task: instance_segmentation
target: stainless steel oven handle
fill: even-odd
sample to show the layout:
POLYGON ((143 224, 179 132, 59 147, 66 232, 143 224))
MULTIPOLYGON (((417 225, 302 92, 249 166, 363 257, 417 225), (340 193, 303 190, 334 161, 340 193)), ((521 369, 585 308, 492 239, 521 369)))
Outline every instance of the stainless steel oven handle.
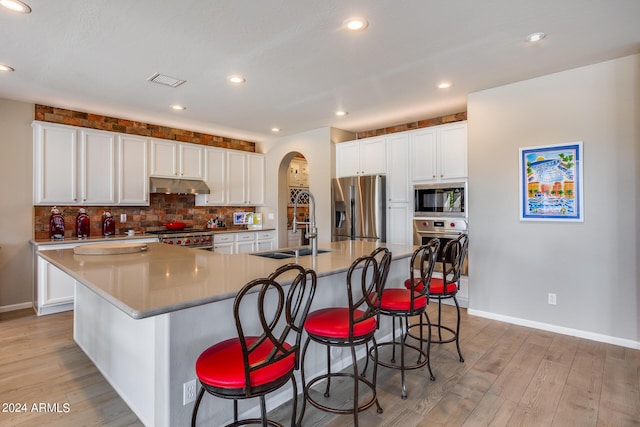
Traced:
POLYGON ((416 230, 417 233, 421 235, 425 235, 434 237, 453 238, 457 238, 463 232, 453 231, 449 232, 427 231, 416 230))

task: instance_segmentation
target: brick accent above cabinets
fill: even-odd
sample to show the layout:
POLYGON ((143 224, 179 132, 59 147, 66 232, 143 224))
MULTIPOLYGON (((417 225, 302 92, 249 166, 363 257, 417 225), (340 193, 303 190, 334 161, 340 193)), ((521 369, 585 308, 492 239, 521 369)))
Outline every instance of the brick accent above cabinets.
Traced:
POLYGON ((406 131, 423 128, 461 121, 467 120, 467 112, 458 113, 434 118, 422 120, 384 128, 359 132, 357 134, 357 139, 361 139, 371 137, 406 131))
POLYGON ((195 132, 139 122, 131 120, 115 118, 96 114, 82 112, 35 104, 35 120, 101 130, 177 141, 250 152, 255 152, 255 143, 247 141, 195 132))

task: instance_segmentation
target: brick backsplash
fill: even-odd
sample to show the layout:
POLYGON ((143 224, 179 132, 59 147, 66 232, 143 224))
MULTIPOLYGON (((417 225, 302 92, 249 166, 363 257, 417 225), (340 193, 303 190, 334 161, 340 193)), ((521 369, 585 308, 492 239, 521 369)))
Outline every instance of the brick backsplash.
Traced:
MULTIPOLYGON (((233 226, 233 212, 254 212, 254 207, 209 207, 195 206, 195 195, 159 194, 150 194, 150 206, 133 207, 129 206, 104 207, 92 206, 84 206, 90 218, 90 236, 102 236, 102 216, 106 210, 111 212, 116 221, 116 234, 124 234, 129 228, 139 232, 162 229, 165 222, 176 221, 186 222, 188 228, 205 228, 208 220, 217 216, 225 222, 228 229, 236 229, 240 230, 240 226, 233 226), (120 223, 120 214, 127 214, 127 223, 120 223)), ((34 206, 34 240, 49 240, 49 222, 52 206, 34 206)), ((65 222, 65 238, 71 238, 76 236, 75 227, 75 220, 81 206, 57 206, 64 216, 65 222)))
POLYGON ((191 131, 144 123, 131 120, 109 117, 96 114, 80 112, 36 104, 35 109, 35 120, 101 130, 178 141, 251 152, 255 152, 255 143, 226 137, 212 135, 191 131))
POLYGON ((463 121, 467 119, 467 113, 465 112, 458 113, 435 118, 427 119, 379 129, 365 131, 357 133, 357 139, 359 139, 377 136, 393 133, 407 131, 422 128, 440 125, 459 121, 463 121))

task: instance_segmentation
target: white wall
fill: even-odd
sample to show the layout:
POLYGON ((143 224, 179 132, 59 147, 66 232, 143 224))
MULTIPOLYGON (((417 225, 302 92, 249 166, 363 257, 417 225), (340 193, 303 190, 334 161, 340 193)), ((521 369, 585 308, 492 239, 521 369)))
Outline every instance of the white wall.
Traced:
POLYGON ((471 94, 468 99, 470 250, 469 306, 471 313, 629 346, 640 348, 640 300, 638 259, 640 155, 640 54, 471 94), (518 208, 518 148, 567 142, 584 141, 584 223, 520 222, 518 208), (557 306, 547 304, 547 293, 557 293, 557 306))
POLYGON ((266 154, 266 188, 265 207, 258 210, 263 213, 263 226, 278 228, 279 243, 278 247, 285 247, 287 243, 286 237, 288 189, 286 187, 286 178, 287 166, 294 153, 300 153, 308 160, 309 176, 309 190, 314 196, 316 204, 316 216, 318 231, 318 243, 331 242, 331 180, 335 175, 334 157, 335 150, 332 143, 342 141, 349 138, 353 139, 355 135, 327 127, 313 130, 294 135, 256 144, 256 151, 266 154), (269 212, 274 214, 274 220, 267 219, 269 212), (281 167, 284 161, 285 167, 281 167))
POLYGON ((0 181, 0 192, 0 311, 4 311, 31 306, 33 289, 33 270, 30 241, 33 235, 33 187, 32 132, 31 123, 34 117, 34 104, 0 99, 0 181))

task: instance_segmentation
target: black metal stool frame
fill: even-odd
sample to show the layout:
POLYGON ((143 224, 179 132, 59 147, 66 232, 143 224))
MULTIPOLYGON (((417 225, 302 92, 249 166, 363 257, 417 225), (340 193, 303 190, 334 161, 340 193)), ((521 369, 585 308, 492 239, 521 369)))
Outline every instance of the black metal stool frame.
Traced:
POLYGON ((412 329, 419 328, 421 337, 423 327, 428 326, 430 335, 432 335, 432 328, 437 329, 438 339, 431 339, 431 343, 436 344, 442 344, 455 342, 460 362, 464 362, 459 342, 460 320, 460 307, 456 296, 459 289, 459 284, 462 268, 468 249, 468 234, 462 234, 454 240, 448 241, 442 252, 442 272, 443 290, 442 294, 437 294, 429 292, 429 299, 438 302, 438 318, 436 323, 431 323, 426 310, 424 314, 426 323, 421 322, 409 326, 409 331, 408 335, 416 339, 421 339, 410 331, 412 329), (443 325, 441 315, 442 301, 446 299, 452 299, 456 307, 457 318, 455 331, 451 326, 443 325), (442 330, 448 331, 451 335, 451 338, 442 339, 442 330), (455 289, 452 293, 448 291, 449 286, 455 283, 455 289))
POLYGON ((296 426, 301 427, 306 407, 306 402, 311 403, 314 407, 329 412, 339 414, 354 414, 354 426, 358 427, 358 414, 376 404, 378 413, 384 412, 377 399, 376 383, 377 377, 377 367, 375 363, 372 381, 359 375, 355 350, 356 346, 373 342, 374 349, 376 347, 375 336, 375 330, 368 334, 360 336, 354 336, 354 326, 359 323, 378 316, 378 307, 375 302, 375 298, 371 298, 372 294, 381 293, 378 264, 375 258, 370 255, 360 257, 352 263, 347 273, 347 291, 350 320, 349 325, 349 336, 345 338, 333 338, 321 336, 316 336, 307 332, 307 339, 302 351, 301 362, 301 373, 303 388, 303 403, 301 412, 296 426), (325 379, 327 383, 324 396, 329 398, 331 381, 335 377, 349 377, 354 379, 354 409, 342 409, 325 406, 314 400, 310 395, 309 391, 314 384, 325 379), (305 355, 310 341, 326 346, 327 350, 327 373, 314 378, 307 384, 304 370, 305 355), (353 373, 332 373, 330 366, 330 350, 331 346, 340 347, 350 347, 352 360, 353 373), (353 297, 352 276, 354 271, 362 269, 360 285, 362 296, 355 301, 353 297), (358 385, 360 381, 369 387, 372 392, 371 400, 359 405, 359 389, 358 385), (366 307, 364 315, 358 319, 354 319, 354 311, 360 307, 366 307))
POLYGON ((279 268, 268 277, 252 280, 239 291, 234 301, 234 317, 243 355, 245 386, 241 388, 220 388, 201 382, 201 387, 192 414, 191 426, 196 427, 197 412, 205 391, 220 398, 233 399, 234 405, 234 422, 226 426, 238 426, 250 424, 257 424, 283 427, 282 424, 266 419, 265 395, 283 386, 291 380, 293 391, 293 409, 291 425, 295 424, 297 401, 297 385, 293 372, 299 368, 300 343, 304 324, 316 289, 317 279, 315 271, 304 268, 296 264, 288 264, 279 268), (264 332, 248 346, 239 311, 242 300, 247 294, 258 292, 257 305, 260 323, 264 332), (295 357, 294 368, 288 374, 261 386, 251 386, 251 373, 291 356, 295 357), (238 420, 238 399, 260 398, 261 419, 252 419, 238 420), (249 355, 267 340, 274 347, 263 361, 249 365, 249 355), (275 291, 279 299, 269 321, 264 312, 266 294, 271 291, 275 291), (284 289, 277 280, 292 271, 296 274, 285 297, 284 289), (278 330, 284 313, 284 325, 278 330), (285 342, 290 345, 284 347, 285 342), (288 341, 294 341, 293 345, 288 341))
POLYGON ((378 344, 379 349, 388 346, 392 346, 392 353, 390 363, 378 358, 378 364, 385 367, 401 370, 401 399, 407 399, 405 376, 405 370, 419 369, 427 364, 431 381, 435 380, 431 367, 429 358, 431 337, 430 330, 427 342, 427 351, 422 350, 424 340, 421 332, 419 342, 419 348, 406 342, 409 327, 408 318, 425 314, 428 302, 426 300, 424 306, 416 307, 415 303, 417 299, 423 297, 428 299, 428 293, 429 285, 436 262, 440 241, 432 238, 428 243, 415 250, 411 258, 409 268, 409 278, 411 285, 409 292, 409 305, 407 309, 387 309, 382 305, 379 311, 380 315, 390 316, 392 320, 392 340, 378 344), (416 364, 407 365, 405 361, 405 348, 414 349, 418 354, 416 364), (399 340, 396 340, 396 318, 401 328, 404 320, 404 331, 399 340), (400 366, 396 362, 396 346, 400 346, 400 366), (419 277, 415 276, 416 264, 418 267, 419 277))

